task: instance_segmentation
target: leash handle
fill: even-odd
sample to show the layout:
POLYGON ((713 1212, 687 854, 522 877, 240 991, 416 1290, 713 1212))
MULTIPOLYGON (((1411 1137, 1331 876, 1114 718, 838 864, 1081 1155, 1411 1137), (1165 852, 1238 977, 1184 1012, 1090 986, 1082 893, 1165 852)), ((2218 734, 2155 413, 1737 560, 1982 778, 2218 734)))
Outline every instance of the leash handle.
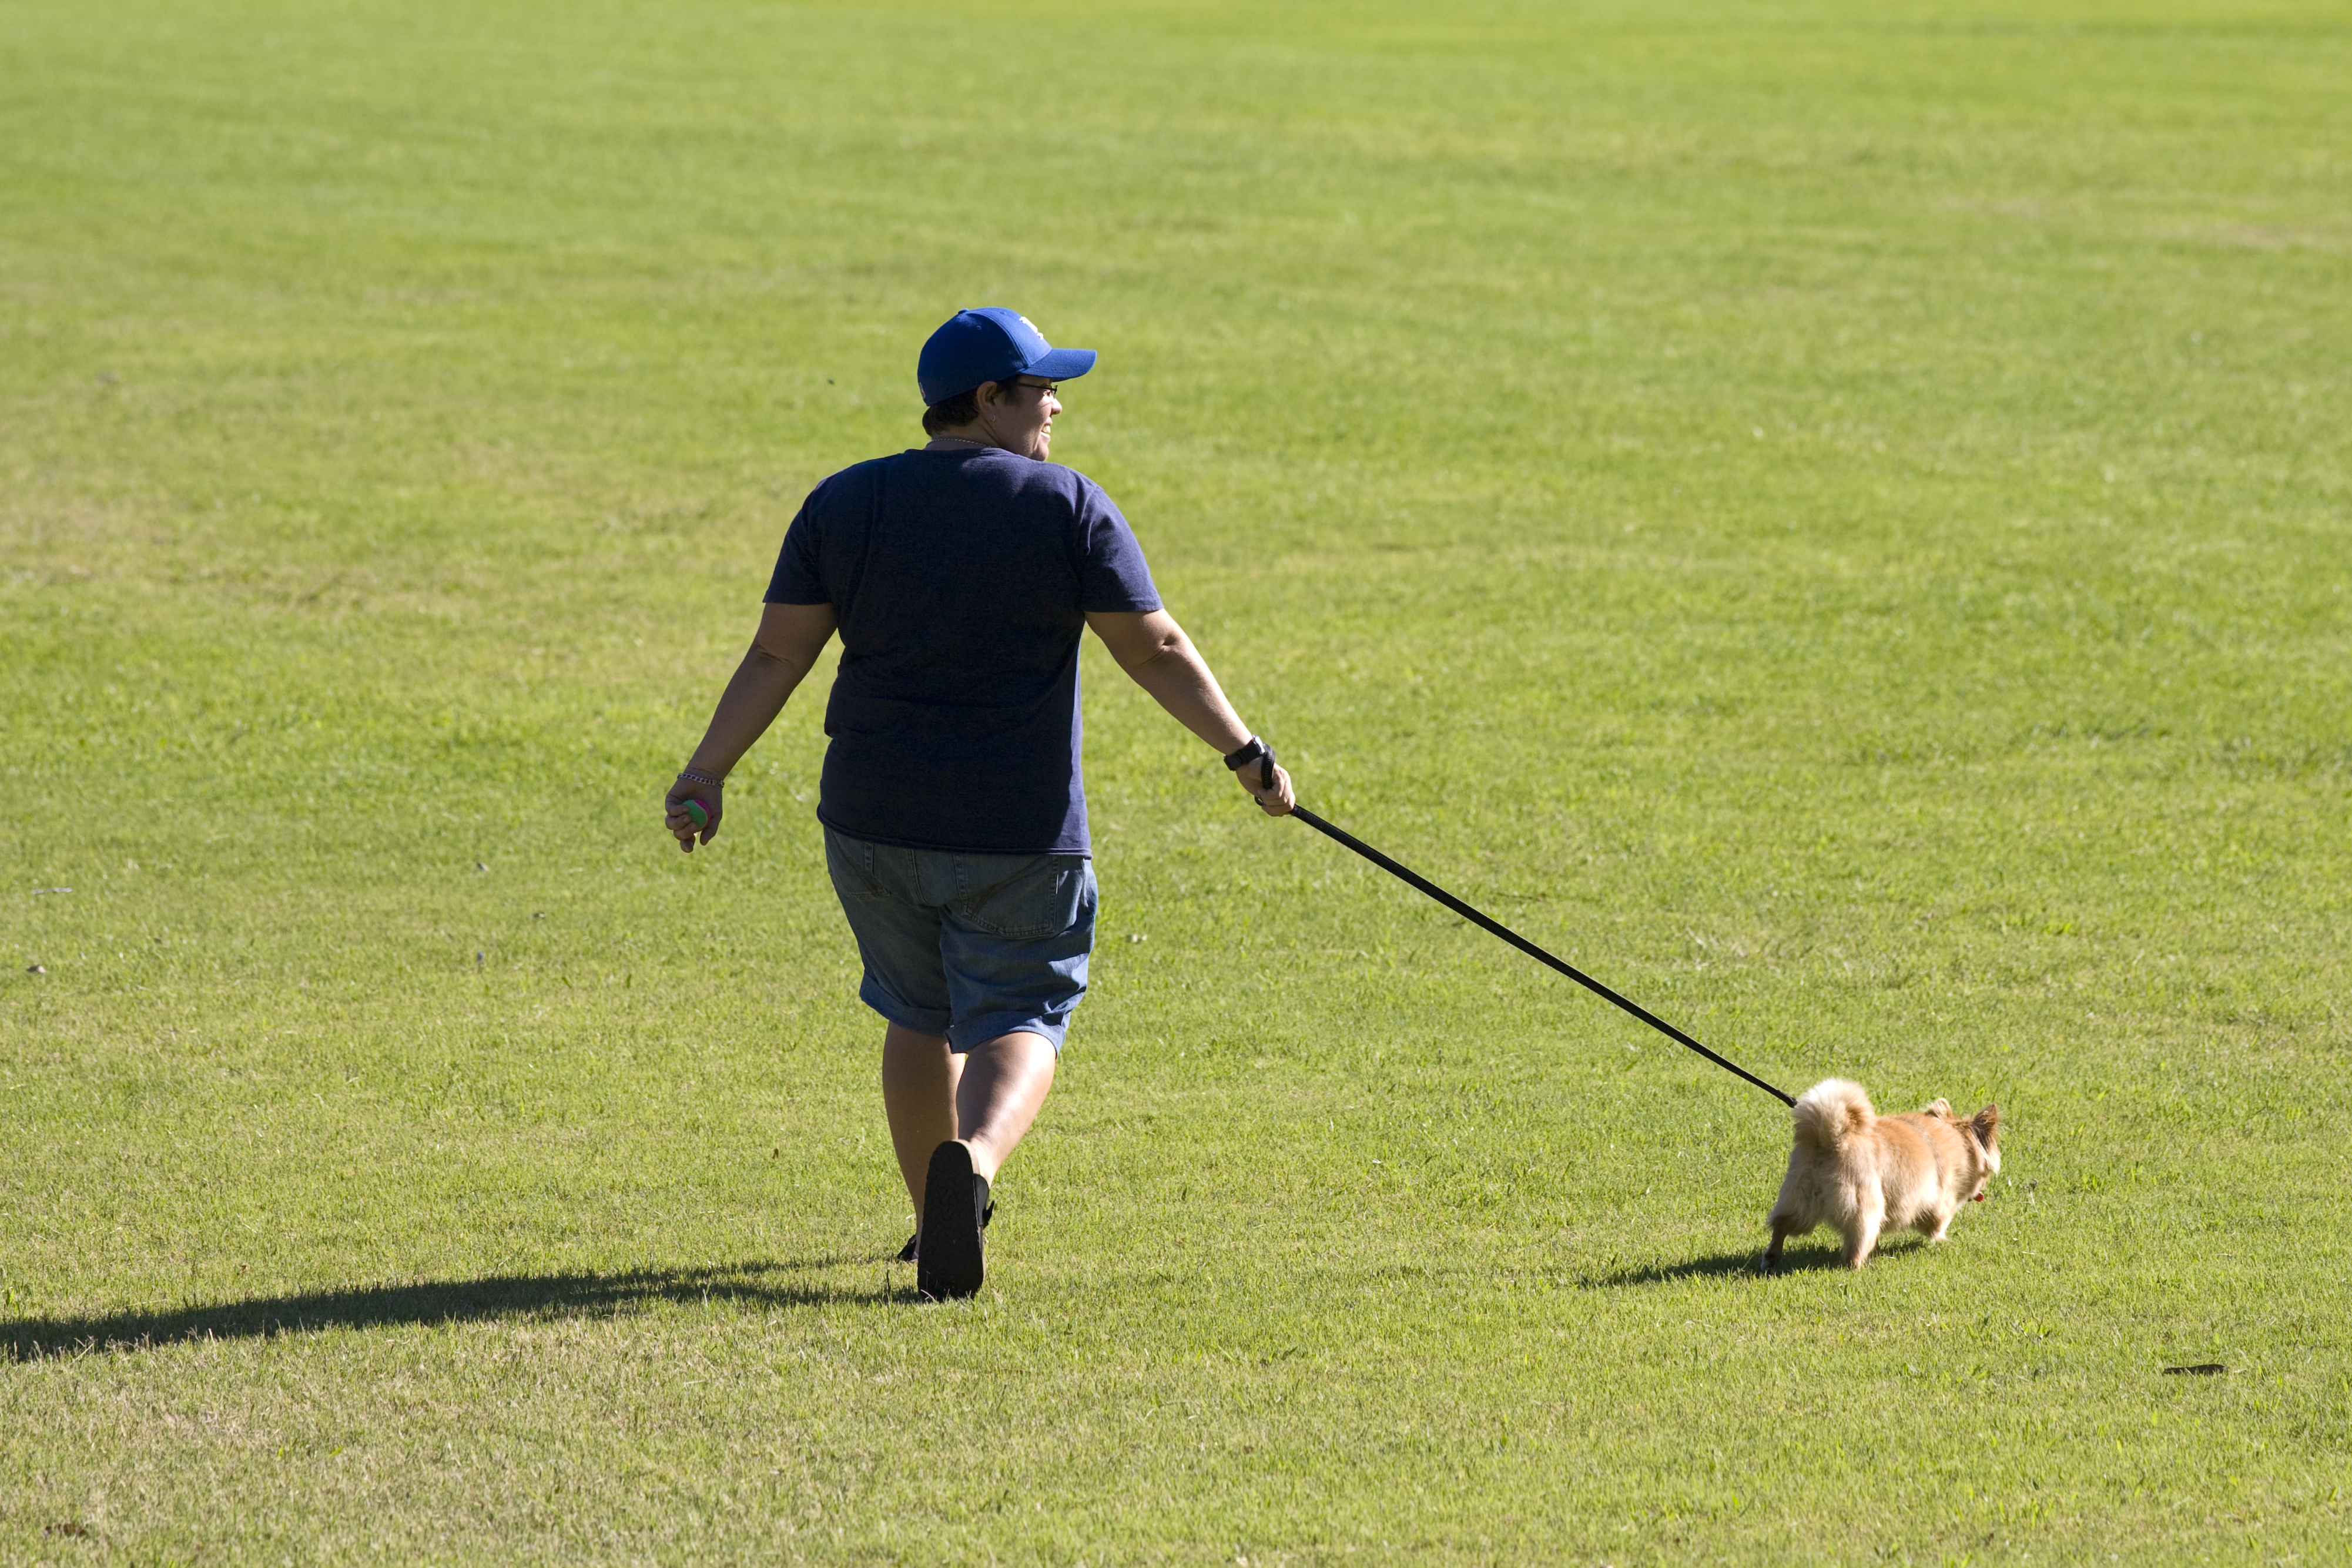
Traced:
POLYGON ((1244 745, 1224 756, 1224 765, 1230 770, 1238 773, 1254 761, 1260 763, 1258 790, 1271 790, 1275 787, 1276 762, 1273 749, 1254 733, 1244 745))
POLYGON ((1412 870, 1300 805, 1289 814, 1497 937, 1562 974, 1692 1051, 1792 1107, 1794 1098, 1701 1044, 1687 1034, 1505 926, 1412 870))

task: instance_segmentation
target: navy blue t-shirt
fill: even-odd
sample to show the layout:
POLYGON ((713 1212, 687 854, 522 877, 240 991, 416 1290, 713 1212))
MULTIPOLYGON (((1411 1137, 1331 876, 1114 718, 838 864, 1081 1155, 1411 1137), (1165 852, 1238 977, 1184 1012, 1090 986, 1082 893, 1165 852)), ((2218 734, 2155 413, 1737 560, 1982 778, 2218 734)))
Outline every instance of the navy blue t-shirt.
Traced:
POLYGON ((852 466, 820 483, 787 529, 767 602, 832 605, 838 615, 843 649, 828 707, 819 819, 855 838, 919 847, 999 853, 1091 853, 1079 760, 1078 647, 1086 612, 1153 611, 1161 605, 1133 531, 1100 488, 1075 470, 990 447, 908 451, 852 466))

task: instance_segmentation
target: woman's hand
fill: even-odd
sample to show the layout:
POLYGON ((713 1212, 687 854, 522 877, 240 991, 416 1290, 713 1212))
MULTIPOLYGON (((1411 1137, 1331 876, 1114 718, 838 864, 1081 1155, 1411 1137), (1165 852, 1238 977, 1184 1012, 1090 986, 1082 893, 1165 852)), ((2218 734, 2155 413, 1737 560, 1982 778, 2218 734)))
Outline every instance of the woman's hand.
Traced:
POLYGON ((1263 782, 1264 765, 1254 762, 1245 764, 1235 772, 1235 776, 1251 794, 1267 816, 1279 817, 1289 814, 1295 805, 1295 796, 1289 774, 1278 765, 1273 767, 1274 779, 1270 785, 1263 782))
POLYGON ((665 825, 677 840, 682 852, 690 853, 698 841, 707 845, 718 833, 723 811, 723 787, 680 778, 675 782, 665 801, 665 825), (699 826, 688 808, 690 802, 700 810, 703 819, 699 826))

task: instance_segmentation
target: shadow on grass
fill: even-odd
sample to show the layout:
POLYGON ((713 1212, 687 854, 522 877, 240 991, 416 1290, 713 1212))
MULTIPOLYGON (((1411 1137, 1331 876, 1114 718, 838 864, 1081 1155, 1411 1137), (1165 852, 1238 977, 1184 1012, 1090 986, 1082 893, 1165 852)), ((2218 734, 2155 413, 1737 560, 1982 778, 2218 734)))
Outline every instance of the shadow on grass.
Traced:
POLYGON ((851 1288, 795 1278, 850 1264, 871 1263, 868 1258, 821 1258, 792 1262, 756 1261, 705 1268, 600 1273, 494 1276, 480 1279, 315 1291, 204 1306, 71 1318, 29 1318, 0 1322, 0 1356, 18 1363, 61 1358, 104 1349, 145 1350, 196 1341, 268 1337, 343 1328, 459 1323, 489 1320, 614 1315, 649 1304, 720 1301, 783 1308, 919 1300, 911 1288, 885 1284, 851 1288))
MULTIPOLYGON (((1847 1271, 1838 1247, 1790 1247, 1769 1274, 1762 1267, 1762 1247, 1739 1251, 1722 1253, 1677 1264, 1660 1264, 1585 1276, 1579 1283, 1589 1289, 1657 1284, 1714 1277, 1747 1277, 1761 1282, 1784 1275, 1824 1270, 1847 1271)), ((1891 1253, 1896 1257, 1911 1249, 1898 1247, 1874 1254, 1874 1266, 1891 1253)))

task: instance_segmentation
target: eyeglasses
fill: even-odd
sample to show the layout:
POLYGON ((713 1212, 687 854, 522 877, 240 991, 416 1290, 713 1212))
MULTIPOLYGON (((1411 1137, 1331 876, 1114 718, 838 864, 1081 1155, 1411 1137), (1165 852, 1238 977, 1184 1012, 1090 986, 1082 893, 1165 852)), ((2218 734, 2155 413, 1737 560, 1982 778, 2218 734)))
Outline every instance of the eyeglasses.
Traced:
POLYGON ((1053 381, 1021 377, 1016 377, 1014 384, 1043 391, 1049 395, 1057 393, 1058 384, 1053 381))

